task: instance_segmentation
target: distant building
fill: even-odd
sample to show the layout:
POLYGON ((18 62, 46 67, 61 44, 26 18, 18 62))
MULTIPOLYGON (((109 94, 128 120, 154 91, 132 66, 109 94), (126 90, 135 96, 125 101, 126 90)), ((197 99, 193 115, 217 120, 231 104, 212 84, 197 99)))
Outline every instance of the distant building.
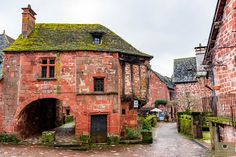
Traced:
MULTIPOLYGON (((206 78, 206 74, 207 74, 206 70, 202 64, 203 58, 204 58, 205 50, 206 47, 204 47, 200 45, 200 46, 195 48, 196 56, 196 57, 174 59, 174 70, 173 81, 176 86, 176 100, 185 99, 186 97, 190 97, 196 99, 191 101, 198 101, 198 105, 194 105, 194 106, 193 110, 198 111, 202 111, 201 98, 207 96, 205 95, 210 95, 211 91, 208 87, 209 82, 206 78)), ((185 110, 186 105, 182 103, 182 105, 178 107, 179 111, 185 110)))
MULTIPOLYGON (((153 70, 151 70, 149 83, 150 81, 149 90, 149 99, 148 103, 144 106, 142 110, 150 110, 154 108, 155 108, 155 101, 158 100, 165 100, 168 102, 174 99, 175 95, 175 86, 171 79, 166 76, 162 76, 160 73, 156 72, 153 70)), ((170 118, 175 118, 175 108, 168 107, 170 108, 164 107, 166 108, 162 108, 162 109, 170 114, 170 118)))
POLYGON ((4 52, 3 54, 3 49, 4 49, 10 46, 14 41, 14 39, 13 39, 7 35, 5 33, 5 29, 1 35, 0 33, 0 80, 2 77, 2 72, 3 58, 4 52))

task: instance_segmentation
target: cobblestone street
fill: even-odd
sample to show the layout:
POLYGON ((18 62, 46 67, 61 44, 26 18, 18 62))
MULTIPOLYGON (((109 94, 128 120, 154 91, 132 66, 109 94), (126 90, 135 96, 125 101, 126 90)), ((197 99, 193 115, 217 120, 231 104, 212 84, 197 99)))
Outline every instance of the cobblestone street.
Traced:
POLYGON ((134 145, 126 145, 106 147, 103 146, 101 147, 91 149, 93 150, 85 151, 65 150, 57 148, 51 148, 36 146, 6 146, 0 145, 0 156, 3 157, 76 157, 109 157, 113 156, 122 157, 178 157, 202 157, 206 156, 206 150, 190 140, 187 139, 181 135, 177 133, 176 128, 176 123, 161 123, 158 128, 154 129, 154 143, 150 145, 140 145, 142 144, 134 145))

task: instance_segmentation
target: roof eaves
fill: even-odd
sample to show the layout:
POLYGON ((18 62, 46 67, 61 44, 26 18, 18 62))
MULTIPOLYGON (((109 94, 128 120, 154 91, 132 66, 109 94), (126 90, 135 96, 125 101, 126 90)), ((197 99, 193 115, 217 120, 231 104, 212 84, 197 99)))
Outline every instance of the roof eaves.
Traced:
POLYGON ((216 36, 217 36, 218 32, 217 32, 218 30, 214 27, 214 23, 218 21, 220 17, 221 18, 223 17, 218 15, 223 14, 224 8, 226 4, 226 0, 218 0, 216 7, 215 13, 214 15, 212 24, 208 40, 208 42, 205 55, 204 57, 203 64, 208 64, 209 60, 208 62, 206 61, 210 58, 212 51, 211 51, 213 47, 211 46, 215 44, 213 43, 212 42, 213 35, 216 36))

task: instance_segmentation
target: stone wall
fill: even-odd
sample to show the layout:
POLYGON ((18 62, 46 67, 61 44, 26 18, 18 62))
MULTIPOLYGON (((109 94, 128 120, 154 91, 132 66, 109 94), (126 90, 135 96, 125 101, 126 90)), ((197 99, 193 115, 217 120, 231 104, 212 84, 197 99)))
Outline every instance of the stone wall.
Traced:
POLYGON ((77 88, 77 107, 76 118, 77 116, 76 122, 77 126, 76 127, 76 131, 77 135, 90 135, 91 119, 91 115, 107 115, 108 123, 107 122, 108 128, 108 135, 120 135, 120 109, 119 86, 119 63, 118 54, 106 53, 97 53, 78 53, 76 58, 77 88), (100 93, 94 91, 93 78, 96 77, 100 77, 104 78, 104 92, 100 93))
POLYGON ((0 81, 0 132, 2 132, 3 128, 3 104, 4 106, 3 99, 3 90, 2 92, 3 89, 2 84, 3 86, 2 81, 0 81))
POLYGON ((236 51, 235 45, 236 39, 235 33, 236 27, 236 16, 235 12, 236 6, 236 2, 233 0, 228 0, 226 3, 226 7, 224 8, 224 12, 221 25, 219 27, 219 32, 217 36, 214 48, 213 59, 212 57, 214 67, 213 68, 214 73, 215 85, 217 85, 221 87, 221 89, 215 93, 219 94, 223 94, 231 92, 236 92, 236 59, 235 61, 236 51))
MULTIPOLYGON (((18 132, 25 129, 16 125, 20 120, 21 126, 25 126, 23 121, 20 118, 27 106, 35 101, 50 98, 60 101, 64 115, 67 108, 70 108, 70 114, 75 115, 76 125, 76 133, 78 136, 83 134, 90 135, 91 115, 107 115, 108 135, 114 134, 118 136, 126 124, 131 127, 137 128, 137 109, 132 108, 133 100, 139 100, 145 103, 147 100, 149 77, 148 76, 148 68, 149 62, 145 62, 137 64, 127 62, 120 62, 119 53, 94 52, 80 51, 78 52, 38 52, 6 53, 4 65, 4 79, 2 80, 3 90, 3 102, 0 106, 0 127, 3 120, 3 130, 7 132, 18 132), (41 78, 41 68, 42 58, 55 58, 55 78, 41 78), (94 78, 104 78, 104 92, 94 92, 94 78), (121 117, 122 108, 126 108, 126 115, 121 117), (1 118, 1 108, 3 111, 3 118, 1 118), (125 65, 124 70, 122 65, 125 65)), ((1 95, 1 87, 0 89, 0 97, 1 95)))
MULTIPOLYGON (((197 79, 197 82, 187 83, 176 84, 176 99, 182 103, 183 102, 185 102, 185 99, 187 95, 189 96, 192 101, 195 105, 194 110, 197 111, 202 111, 202 102, 201 98, 206 97, 211 95, 211 90, 206 87, 205 85, 209 85, 210 84, 209 80, 208 80, 203 77, 197 79)), ((179 104, 178 111, 184 111, 186 105, 183 104, 179 104)))
POLYGON ((147 105, 144 106, 146 107, 155 107, 155 101, 158 99, 166 100, 170 100, 170 93, 166 84, 162 82, 156 74, 152 71, 150 77, 151 75, 150 80, 150 87, 149 87, 150 89, 149 100, 147 104, 147 105))
POLYGON ((133 109, 130 107, 130 103, 124 102, 121 104, 121 131, 123 135, 125 133, 125 129, 126 127, 133 128, 137 129, 138 125, 138 118, 137 109, 133 109))

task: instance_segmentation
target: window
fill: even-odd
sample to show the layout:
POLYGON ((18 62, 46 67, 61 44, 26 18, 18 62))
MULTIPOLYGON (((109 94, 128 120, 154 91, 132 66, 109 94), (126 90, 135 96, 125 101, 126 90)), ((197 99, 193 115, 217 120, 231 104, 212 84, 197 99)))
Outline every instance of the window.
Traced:
POLYGON ((104 78, 94 78, 94 92, 104 92, 104 78))
POLYGON ((94 44, 98 45, 102 43, 102 39, 103 33, 101 32, 93 32, 92 34, 91 32, 93 39, 92 43, 93 41, 93 45, 94 44))
POLYGON ((43 58, 41 61, 41 78, 55 78, 55 58, 43 58))
POLYGON ((122 115, 125 115, 126 114, 126 110, 124 109, 122 109, 122 115))

